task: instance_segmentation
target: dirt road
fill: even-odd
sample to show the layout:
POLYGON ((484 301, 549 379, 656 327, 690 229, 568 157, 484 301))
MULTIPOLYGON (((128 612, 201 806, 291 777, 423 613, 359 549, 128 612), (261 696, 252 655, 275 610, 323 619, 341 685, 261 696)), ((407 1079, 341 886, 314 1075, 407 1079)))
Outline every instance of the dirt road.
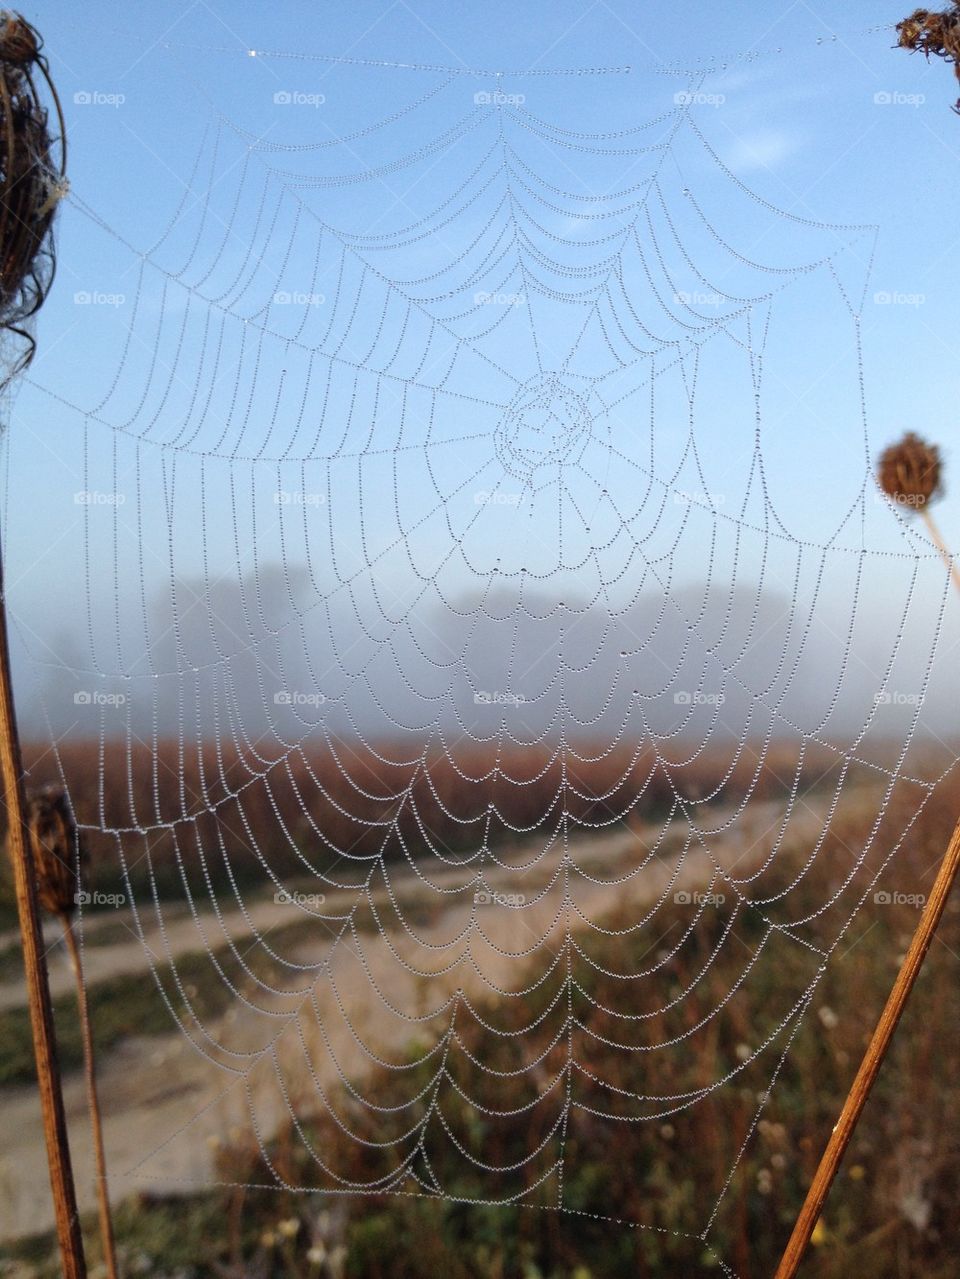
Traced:
MULTIPOLYGON (((779 826, 783 804, 753 804, 730 833, 710 840, 710 856, 694 844, 683 853, 685 826, 676 822, 655 855, 648 851, 659 830, 584 837, 534 858, 532 850, 517 849, 483 872, 491 900, 473 908, 472 893, 452 894, 471 877, 451 868, 430 875, 434 893, 408 871, 396 880, 396 899, 431 903, 427 921, 405 926, 388 908, 391 894, 384 886, 371 895, 385 928, 332 942, 329 925, 298 943, 293 959, 309 968, 285 990, 245 1003, 241 998, 191 1042, 182 1034, 123 1041, 101 1062, 100 1079, 112 1197, 117 1201, 137 1191, 184 1191, 210 1183, 217 1144, 231 1134, 249 1131, 252 1113, 262 1135, 270 1135, 286 1113, 275 1060, 293 1104, 307 1104, 317 1087, 335 1085, 340 1071, 360 1077, 369 1061, 357 1038, 374 1054, 395 1059, 416 1031, 421 1038, 443 1022, 428 1016, 459 990, 473 998, 517 986, 529 961, 517 956, 528 950, 542 964, 562 946, 567 930, 623 906, 653 904, 660 896, 706 889, 721 869, 746 875, 766 857, 779 826), (517 895, 525 899, 524 910, 514 909, 517 895)), ((294 905, 269 899, 242 911, 176 917, 162 935, 155 925, 140 939, 86 947, 86 971, 89 985, 123 973, 141 973, 151 986, 150 964, 247 937, 289 925, 294 905)), ((37 1101, 32 1088, 2 1091, 5 1136, 0 1162, 0 1239, 32 1233, 53 1224, 37 1101)), ((67 1077, 65 1093, 81 1209, 93 1208, 92 1160, 81 1077, 67 1077)), ((788 843, 809 849, 827 817, 825 798, 807 801, 790 820, 788 843)), ((327 893, 324 914, 348 913, 356 893, 327 893)), ((50 975, 55 994, 70 988, 65 963, 55 961, 50 975)), ((23 1003, 22 987, 0 985, 0 1007, 23 1003)))

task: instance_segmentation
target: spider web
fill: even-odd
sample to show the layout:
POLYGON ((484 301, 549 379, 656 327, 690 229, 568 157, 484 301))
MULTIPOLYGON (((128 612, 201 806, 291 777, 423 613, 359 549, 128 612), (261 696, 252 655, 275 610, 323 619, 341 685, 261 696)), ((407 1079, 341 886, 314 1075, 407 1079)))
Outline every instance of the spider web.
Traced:
MULTIPOLYGON (((747 187, 712 145, 700 78, 654 85, 650 117, 604 133, 570 127, 605 72, 537 81, 543 113, 526 102, 530 79, 491 73, 482 92, 437 67, 427 88, 349 134, 285 142, 217 118, 204 137, 182 199, 154 244, 135 246, 77 191, 69 202, 131 282, 123 320, 99 338, 84 396, 50 373, 30 383, 52 411, 66 486, 81 476, 82 535, 61 547, 56 586, 84 620, 83 652, 68 660, 22 634, 50 725, 50 750, 86 834, 118 870, 148 974, 206 1075, 208 1093, 127 1175, 210 1184, 205 1138, 231 1124, 252 1130, 278 1189, 417 1194, 568 1209, 572 1124, 663 1125, 722 1089, 754 1097, 746 1149, 832 956, 901 841, 875 842, 905 780, 926 796, 935 784, 904 771, 944 624, 948 577, 909 521, 877 499, 871 476, 860 330, 876 230, 785 213, 747 187), (743 1052, 687 1091, 672 1084, 761 974, 784 967, 779 999, 749 1026, 743 1052), (876 819, 813 916, 793 895, 833 843, 842 798, 868 792, 876 819), (710 911, 724 924, 701 978, 722 959, 737 976, 708 1012, 667 975, 710 911), (517 1119, 506 1101, 516 1080, 533 1089, 515 1161, 491 1164, 476 1133, 457 1130, 448 1101, 467 1106, 481 1129, 517 1119), (370 1176, 358 1181, 312 1143, 304 1120, 320 1111, 370 1156, 370 1176), (623 938, 622 1000, 597 1031, 584 977, 623 938), (185 932, 231 1007, 209 1016, 182 966, 185 932), (300 1179, 270 1163, 270 1137, 288 1121, 301 1148, 300 1179), (374 1066, 417 1081, 399 1108, 364 1088, 374 1066), (53 679, 67 675, 80 754, 58 727, 53 679), (539 1009, 522 1030, 487 1020, 489 998, 539 1009), (498 1067, 498 1043, 519 1037, 537 1046, 519 1070, 498 1067), (446 1184, 434 1154, 441 1146, 461 1163, 475 1194, 446 1184), (628 1063, 614 1081, 594 1066, 596 1044, 628 1063), (664 933, 657 917, 677 904, 690 910, 685 927, 664 933), (880 597, 889 623, 880 638, 866 601, 880 597), (464 1021, 483 1027, 479 1055, 461 1034, 464 1021), (910 668, 904 653, 918 637, 926 661, 910 668), (636 938, 650 939, 644 964, 630 963, 636 938), (830 945, 810 924, 830 919, 830 945)), ((708 1239, 738 1164, 720 1190, 699 1186, 681 1221, 660 1219, 658 1204, 630 1224, 708 1239)), ((368 66, 344 79, 359 109, 363 98, 368 66)), ((908 832, 923 798, 895 819, 908 832)))

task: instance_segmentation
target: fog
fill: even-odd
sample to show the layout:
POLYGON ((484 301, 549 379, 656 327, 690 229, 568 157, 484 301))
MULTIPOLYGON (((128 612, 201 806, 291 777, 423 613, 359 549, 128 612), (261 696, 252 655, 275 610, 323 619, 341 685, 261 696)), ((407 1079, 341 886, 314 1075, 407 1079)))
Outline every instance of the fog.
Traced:
POLYGON ((949 737, 957 723, 956 626, 937 567, 929 565, 927 590, 879 588, 864 580, 853 594, 840 582, 830 595, 795 582, 796 598, 777 587, 688 585, 669 591, 645 591, 624 603, 551 594, 527 584, 507 583, 445 602, 432 584, 400 600, 376 581, 319 594, 306 567, 285 570, 277 564, 204 587, 202 580, 178 579, 172 590, 154 589, 138 611, 94 605, 88 628, 58 626, 46 608, 15 630, 19 716, 25 738, 214 737, 240 745, 290 745, 328 734, 377 740, 440 730, 448 741, 504 735, 517 742, 578 737, 600 740, 680 737, 695 740, 767 735, 853 742, 862 734, 903 737, 912 730, 949 737))

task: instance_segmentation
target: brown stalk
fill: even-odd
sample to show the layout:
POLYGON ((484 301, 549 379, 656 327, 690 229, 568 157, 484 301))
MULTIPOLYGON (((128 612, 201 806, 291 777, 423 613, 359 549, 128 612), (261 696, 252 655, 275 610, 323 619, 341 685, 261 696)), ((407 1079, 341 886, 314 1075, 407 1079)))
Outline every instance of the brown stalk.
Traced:
POLYGON ((84 1060, 86 1090, 93 1142, 99 1222, 103 1255, 109 1279, 118 1279, 109 1199, 105 1152, 96 1077, 94 1046, 80 950, 73 924, 73 919, 81 893, 85 852, 84 844, 76 826, 66 793, 55 785, 32 791, 26 798, 26 820, 30 848, 36 872, 39 906, 61 924, 74 978, 84 1060))
POLYGON ((960 569, 945 544, 936 523, 928 509, 924 508, 919 512, 921 518, 924 522, 931 540, 941 555, 950 573, 956 587, 960 592, 960 569))
MULTIPOLYGON (((937 929, 960 868, 960 824, 958 820, 901 967, 822 1156, 775 1275, 775 1279, 793 1279, 808 1248, 811 1236, 877 1077, 937 929)), ((930 501, 941 493, 939 452, 910 434, 882 454, 878 477, 881 486, 893 500, 907 502, 918 511, 932 540, 944 560, 960 592, 960 573, 928 509, 930 501)))
POLYGON ((11 687, 5 604, 0 575, 0 767, 8 825, 7 848, 13 867, 35 1058, 59 1246, 65 1279, 85 1279, 86 1269, 72 1171, 53 1016, 39 908, 36 870, 24 824, 26 807, 22 769, 11 687))
POLYGON ((65 940, 75 980, 77 1004, 82 1037, 87 1098, 92 1132, 97 1184, 98 1219, 104 1260, 109 1279, 117 1279, 118 1275, 109 1194, 101 1114, 97 1089, 94 1048, 80 952, 71 918, 65 915, 62 919, 65 940))
MULTIPOLYGON (((26 345, 20 356, 0 372, 0 390, 29 362, 36 345, 26 325, 42 304, 53 275, 54 251, 50 233, 57 202, 64 191, 65 146, 62 114, 36 31, 20 16, 5 10, 0 11, 0 330, 19 336, 26 345), (48 114, 38 91, 41 85, 53 103, 59 136, 59 164, 51 160, 57 145, 48 128, 48 114)), ((86 1272, 72 1173, 55 1033, 38 900, 36 872, 24 824, 26 812, 23 776, 12 689, 6 623, 6 605, 0 561, 0 759, 9 853, 12 862, 39 1093, 63 1274, 68 1279, 83 1279, 86 1272)))

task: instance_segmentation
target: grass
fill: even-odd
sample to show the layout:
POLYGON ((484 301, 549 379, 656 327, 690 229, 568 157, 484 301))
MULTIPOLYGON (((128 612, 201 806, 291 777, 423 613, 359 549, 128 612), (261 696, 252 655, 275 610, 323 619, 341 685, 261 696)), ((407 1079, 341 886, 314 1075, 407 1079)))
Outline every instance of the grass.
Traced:
MULTIPOLYGON (((529 1207, 474 1207, 428 1198, 324 1196, 316 1167, 294 1131, 279 1131, 268 1147, 270 1166, 254 1145, 224 1146, 218 1158, 221 1181, 267 1185, 284 1179, 313 1193, 225 1186, 188 1200, 144 1199, 127 1204, 117 1223, 120 1246, 146 1276, 227 1279, 320 1275, 326 1279, 599 1279, 629 1273, 709 1279, 722 1273, 721 1258, 740 1279, 768 1279, 915 924, 913 906, 875 903, 871 896, 832 961, 768 1104, 726 1191, 707 1243, 696 1237, 736 1158, 772 1069, 772 1054, 702 1101, 660 1121, 612 1126, 574 1110, 567 1133, 564 1201, 578 1216, 529 1207), (625 1228, 602 1219, 610 1216, 645 1223, 650 1229, 625 1228)), ((951 1121, 960 1087, 960 1061, 950 1045, 960 1013, 960 911, 953 900, 843 1168, 802 1273, 805 1278, 953 1279, 960 1267, 955 1205, 960 1188, 960 1127, 951 1121)), ((623 983, 577 960, 572 973, 587 996, 574 993, 576 1056, 597 1076, 634 1091, 683 1092, 725 1075, 810 978, 818 960, 807 946, 782 942, 684 1052, 637 1056, 606 1047, 598 1036, 643 1046, 681 1031, 725 997, 767 928, 759 913, 750 910, 735 921, 734 936, 676 1014, 659 1014, 645 1023, 622 1022, 602 1008, 623 1009, 623 983)), ((563 1005, 530 1030, 555 990, 544 989, 520 1000, 489 1001, 457 1018, 460 1041, 490 1067, 520 1074, 485 1085, 461 1053, 450 1053, 449 1076, 487 1108, 511 1109, 533 1099, 542 1085, 526 1071, 566 1017, 563 1005), (492 1040, 480 1018, 512 1033, 492 1040)), ((838 821, 812 869, 786 899, 793 917, 820 911, 801 931, 810 945, 829 945, 877 863, 872 859, 834 909, 821 909, 840 886, 867 829, 838 821)), ((535 1131, 530 1118, 491 1120, 447 1084, 439 1097, 442 1114, 464 1148, 493 1164, 508 1164, 529 1150, 535 1131)), ((434 1173, 450 1194, 466 1198, 527 1191, 531 1202, 556 1203, 556 1179, 533 1191, 534 1174, 479 1174, 433 1124, 424 1145, 434 1173)), ((880 888, 916 893, 944 847, 956 813, 949 798, 934 798, 880 888)), ((690 908, 671 901, 638 933, 590 939, 589 953, 603 969, 626 971, 650 962, 650 949, 685 928, 690 908)), ((341 1176, 362 1181, 397 1167, 395 1149, 361 1146, 323 1114, 304 1117, 309 1139, 341 1176)), ((729 919, 729 904, 709 910, 646 997, 667 1001, 700 972, 729 919)), ((418 1062, 423 1044, 410 1043, 408 1071, 376 1070, 356 1082, 361 1093, 384 1107, 409 1103, 431 1079, 431 1062, 418 1062)), ((392 1135, 390 1118, 341 1097, 338 1117, 367 1139, 383 1141, 392 1135)), ((33 1258, 37 1275, 53 1276, 49 1239, 18 1245, 14 1255, 33 1258)), ((898 835, 911 805, 895 803, 878 840, 877 859, 898 835)), ((599 1109, 616 1107, 616 1096, 580 1078, 576 1095, 599 1109)), ((771 898, 790 868, 784 863, 761 887, 771 898)), ((405 1126, 426 1102, 415 1102, 394 1118, 405 1126)), ((640 990, 629 1002, 631 1012, 653 1009, 640 990)), ((542 1066, 563 1068, 563 1040, 542 1066)))
MULTIPOLYGON (((89 989, 90 1012, 95 1030, 95 1047, 105 1053, 122 1040, 134 1035, 154 1036, 171 1033, 176 1027, 149 974, 122 975, 93 985, 89 989)), ((25 1007, 0 1012, 0 1086, 31 1083, 35 1077, 29 1017, 25 1007)), ((210 981, 210 963, 206 953, 188 953, 177 960, 176 972, 190 995, 190 1001, 198 1016, 204 1019, 215 1016, 229 1006, 234 997, 224 984, 210 981)), ((79 1069, 83 1063, 81 1035, 73 993, 67 993, 54 1000, 54 1012, 61 1065, 66 1070, 79 1069)), ((185 1003, 176 993, 172 964, 157 967, 158 978, 180 1016, 190 1018, 185 1003)))
MULTIPOLYGON (((129 1037, 156 1037, 178 1032, 174 1015, 189 1027, 197 1020, 207 1023, 235 1004, 236 996, 212 963, 207 951, 189 951, 177 956, 174 963, 156 963, 153 976, 149 970, 113 977, 88 984, 88 997, 96 1051, 101 1055, 129 1037), (158 985, 163 991, 171 1007, 158 994, 158 985)), ((0 1086, 27 1084, 35 1079, 30 1021, 26 1005, 0 1011, 0 1086)), ((238 988, 251 995, 261 993, 259 983, 281 985, 290 972, 259 945, 241 941, 236 944, 254 978, 245 973, 226 944, 212 951, 224 972, 238 988)), ((53 1000, 61 1066, 68 1071, 82 1067, 82 1039, 72 991, 53 1000)), ((291 923, 269 930, 270 947, 288 955, 316 939, 318 923, 302 917, 291 923)), ((419 897, 396 895, 408 924, 428 923, 436 907, 419 897)), ((369 910, 358 911, 354 923, 359 932, 374 933, 378 928, 369 910)), ((124 926, 121 940, 133 941, 130 930, 124 926)), ((18 970, 22 973, 21 953, 17 946, 18 970)))
MULTIPOLYGON (((389 862, 403 861, 406 850, 435 850, 446 856, 477 848, 485 837, 493 846, 514 842, 555 819, 563 771, 554 747, 460 746, 454 755, 412 743, 401 748, 378 744, 376 753, 356 742, 280 758, 266 764, 235 751, 217 754, 211 745, 187 746, 161 741, 155 754, 145 746, 107 741, 102 755, 85 742, 61 743, 56 759, 44 746, 24 745, 24 759, 31 785, 66 783, 78 822, 87 829, 91 868, 86 887, 107 894, 127 892, 114 836, 106 832, 118 830, 134 893, 140 898, 156 893, 162 901, 183 901, 187 883, 194 896, 230 892, 231 876, 244 893, 261 889, 266 881, 262 856, 282 883, 336 867, 338 875, 361 874, 381 852, 389 862)), ((827 785, 836 775, 837 759, 830 751, 809 746, 800 765, 796 746, 773 744, 761 755, 733 743, 704 751, 694 764, 673 765, 647 751, 579 743, 580 761, 568 753, 566 806, 574 820, 587 826, 617 820, 661 820, 679 794, 709 804, 719 797, 728 804, 749 793, 758 798, 787 795, 797 773, 802 788, 827 785)), ((12 888, 0 884, 0 928, 16 927, 12 888)))

